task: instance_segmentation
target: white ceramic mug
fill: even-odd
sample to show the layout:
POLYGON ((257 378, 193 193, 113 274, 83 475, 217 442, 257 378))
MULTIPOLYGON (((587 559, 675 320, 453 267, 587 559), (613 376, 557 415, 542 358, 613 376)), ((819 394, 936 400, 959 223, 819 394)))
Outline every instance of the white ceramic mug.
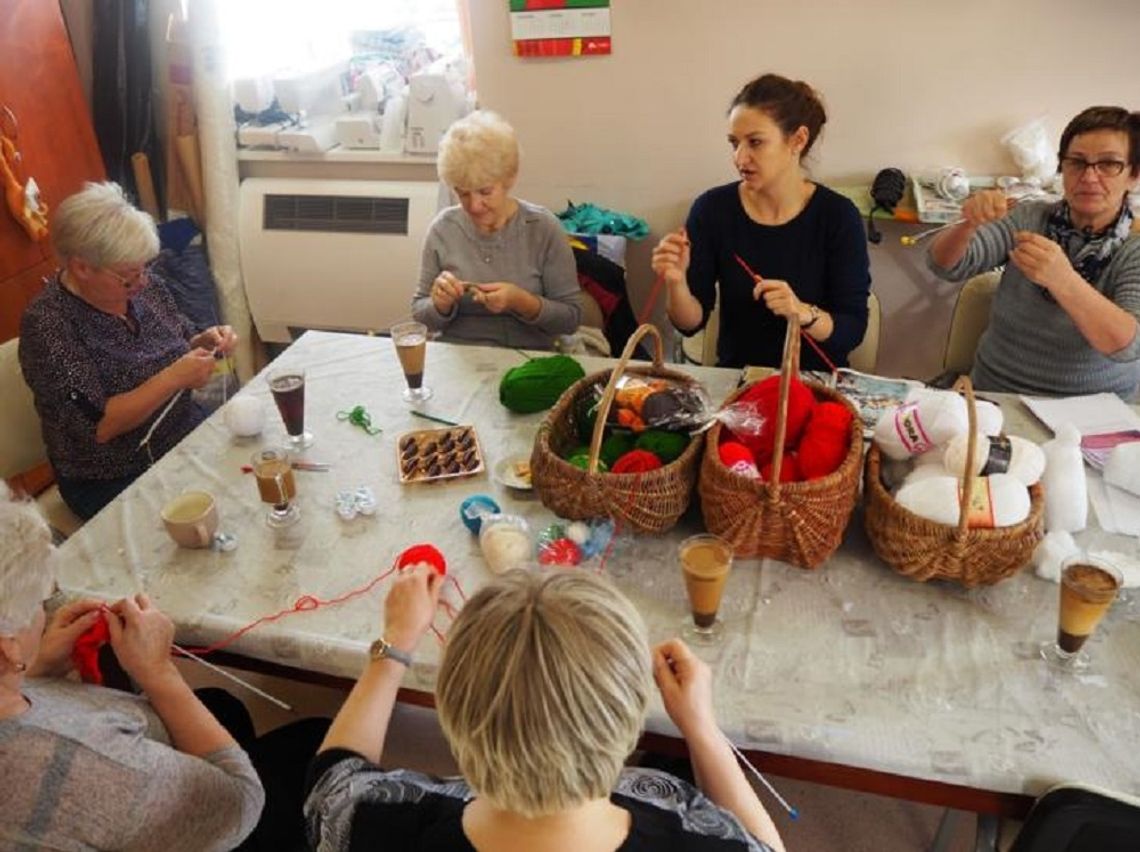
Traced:
POLYGON ((192 491, 183 494, 167 503, 161 512, 161 516, 167 531, 173 540, 180 546, 188 548, 205 548, 211 545, 218 527, 218 516, 215 499, 209 494, 202 491, 192 491))

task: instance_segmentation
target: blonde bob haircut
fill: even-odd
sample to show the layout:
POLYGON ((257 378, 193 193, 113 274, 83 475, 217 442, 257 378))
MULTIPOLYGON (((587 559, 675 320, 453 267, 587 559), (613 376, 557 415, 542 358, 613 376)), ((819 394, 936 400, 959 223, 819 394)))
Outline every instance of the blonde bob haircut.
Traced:
POLYGON ((14 499, 4 483, 0 481, 0 585, 0 636, 13 636, 28 627, 32 622, 39 606, 50 594, 54 584, 54 552, 50 528, 31 501, 14 499))
POLYGON ((519 170, 520 151, 514 128, 497 114, 489 111, 475 111, 453 123, 442 137, 437 157, 438 176, 450 187, 470 191, 487 187, 499 182, 512 183, 519 170))
POLYGON ((590 572, 566 571, 539 575, 516 569, 482 588, 464 607, 451 627, 437 683, 437 706, 440 722, 460 769, 473 791, 496 807, 530 818, 552 814, 611 794, 626 759, 638 742, 652 688, 651 661, 644 623, 629 601, 608 582, 590 572))
POLYGON ((154 220, 146 213, 133 206, 119 185, 113 182, 99 183, 87 182, 81 191, 66 198, 58 207, 51 223, 53 241, 58 255, 64 263, 73 258, 82 259, 99 269, 117 263, 144 263, 158 255, 160 244, 154 220))

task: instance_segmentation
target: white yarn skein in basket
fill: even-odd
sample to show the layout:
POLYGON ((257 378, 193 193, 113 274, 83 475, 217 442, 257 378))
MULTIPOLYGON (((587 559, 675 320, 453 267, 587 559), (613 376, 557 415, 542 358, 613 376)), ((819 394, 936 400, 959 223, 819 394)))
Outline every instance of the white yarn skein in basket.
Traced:
MULTIPOLYGON (((1000 406, 988 400, 975 399, 975 411, 978 434, 989 435, 999 435, 1004 427, 1004 416, 1000 406)), ((947 392, 923 387, 913 389, 907 393, 906 402, 912 402, 927 397, 936 397, 947 392)))
POLYGON ((937 446, 945 443, 955 436, 968 432, 968 415, 966 400, 956 393, 951 392, 923 393, 912 401, 887 409, 877 422, 874 432, 874 441, 888 458, 899 460, 924 453, 937 446))
MULTIPOLYGON (((915 514, 944 525, 957 526, 960 512, 960 480, 949 475, 925 479, 902 487, 895 498, 898 504, 915 514)), ((1031 507, 1029 491, 1019 480, 1008 474, 996 474, 989 477, 980 477, 975 481, 974 491, 988 486, 992 507, 993 525, 974 522, 968 522, 968 528, 985 528, 1011 526, 1022 522, 1028 517, 1031 507)))
MULTIPOLYGON (((1006 436, 1010 446, 1010 456, 1007 470, 997 472, 1012 474, 1027 487, 1039 481, 1045 470, 1046 462, 1045 454, 1037 444, 1018 436, 1006 436)), ((965 467, 967 439, 967 435, 959 435, 952 439, 946 447, 943 456, 943 466, 952 475, 961 477, 965 467)), ((1000 439, 984 435, 980 435, 976 438, 972 474, 976 476, 981 475, 990 459, 991 450, 1000 439)))

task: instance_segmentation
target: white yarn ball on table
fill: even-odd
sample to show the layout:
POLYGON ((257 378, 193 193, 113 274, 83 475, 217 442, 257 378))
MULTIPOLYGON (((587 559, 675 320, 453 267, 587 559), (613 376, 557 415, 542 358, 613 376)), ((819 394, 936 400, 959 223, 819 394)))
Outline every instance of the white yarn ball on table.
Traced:
POLYGON ((223 416, 225 424, 236 437, 250 437, 260 434, 264 426, 265 418, 265 407, 263 401, 257 397, 240 395, 231 399, 227 402, 223 416))
POLYGON ((497 575, 523 566, 530 560, 533 548, 527 524, 524 519, 503 515, 488 515, 483 520, 479 538, 481 550, 491 571, 497 575))

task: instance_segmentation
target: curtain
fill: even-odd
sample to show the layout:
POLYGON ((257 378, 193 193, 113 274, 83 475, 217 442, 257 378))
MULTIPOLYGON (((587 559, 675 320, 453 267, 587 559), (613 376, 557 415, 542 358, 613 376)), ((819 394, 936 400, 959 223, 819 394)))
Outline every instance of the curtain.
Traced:
MULTIPOLYGON (((119 183, 135 198, 139 195, 130 157, 137 152, 146 153, 155 172, 157 147, 152 103, 148 5, 146 0, 100 0, 94 6, 92 76, 93 119, 108 178, 119 183)), ((156 190, 161 200, 161 174, 152 174, 156 190)))

